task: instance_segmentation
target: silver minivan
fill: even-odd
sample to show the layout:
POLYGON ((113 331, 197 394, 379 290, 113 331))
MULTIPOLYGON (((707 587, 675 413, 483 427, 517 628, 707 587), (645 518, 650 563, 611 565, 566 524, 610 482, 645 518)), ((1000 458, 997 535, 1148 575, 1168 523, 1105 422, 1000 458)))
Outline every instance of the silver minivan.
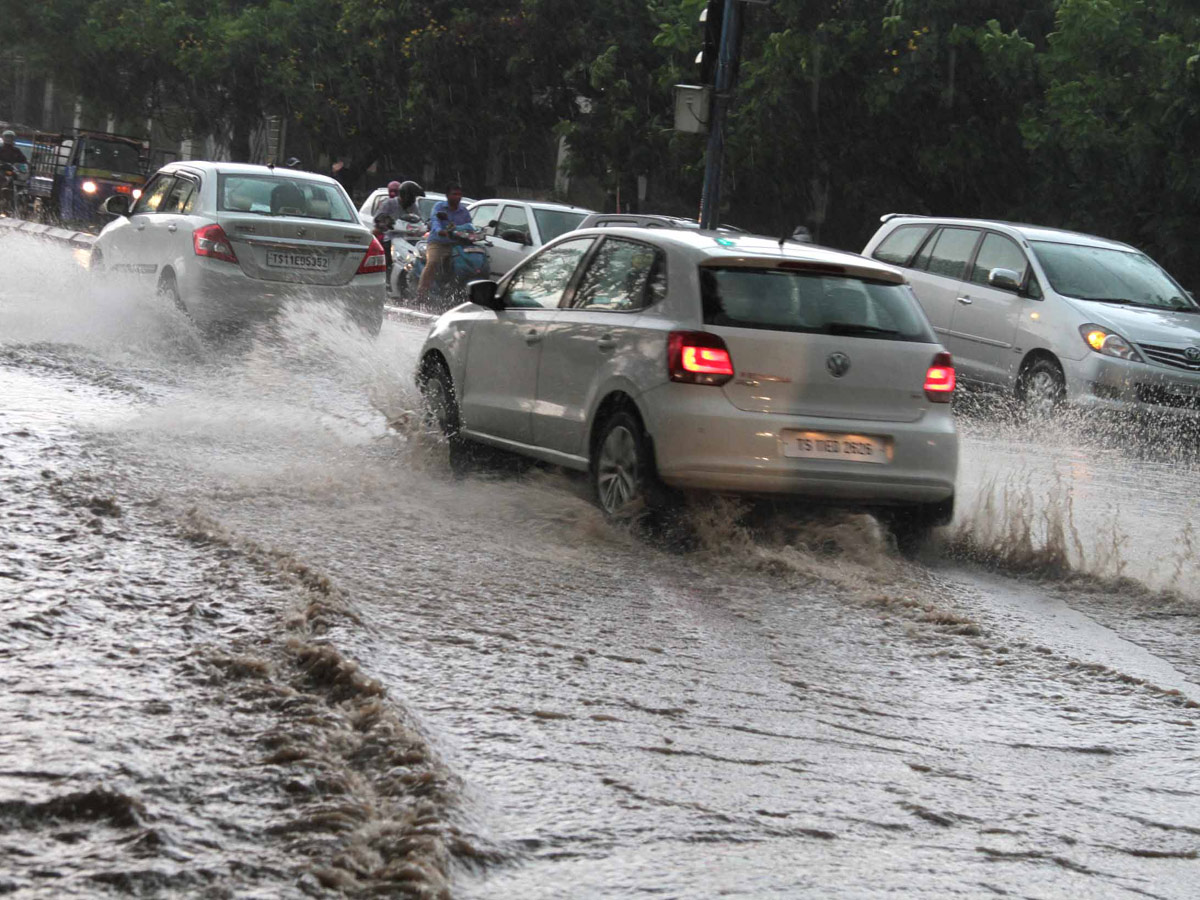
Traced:
POLYGON ((994 221, 889 214, 863 250, 863 255, 904 268, 923 308, 940 339, 953 354, 962 380, 1012 392, 1034 412, 1047 413, 1064 401, 1083 406, 1124 409, 1165 408, 1200 411, 1200 304, 1163 269, 1135 247, 1094 236, 1043 227, 994 221))
POLYGON ((611 516, 654 504, 670 488, 803 498, 880 511, 901 544, 916 543, 934 526, 948 523, 953 511, 958 445, 950 404, 955 372, 899 270, 849 254, 767 238, 688 229, 600 228, 564 233, 499 280, 474 282, 470 301, 440 316, 425 341, 417 374, 431 417, 455 446, 481 442, 590 474, 599 505, 611 516))

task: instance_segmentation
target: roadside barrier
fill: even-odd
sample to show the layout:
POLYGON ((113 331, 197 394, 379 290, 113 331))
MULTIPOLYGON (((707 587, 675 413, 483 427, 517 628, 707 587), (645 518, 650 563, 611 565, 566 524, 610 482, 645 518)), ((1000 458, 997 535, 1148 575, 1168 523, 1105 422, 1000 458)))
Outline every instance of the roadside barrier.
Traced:
POLYGON ((5 217, 0 219, 0 227, 12 232, 44 240, 49 240, 78 247, 90 247, 94 242, 95 238, 92 234, 29 221, 5 217))

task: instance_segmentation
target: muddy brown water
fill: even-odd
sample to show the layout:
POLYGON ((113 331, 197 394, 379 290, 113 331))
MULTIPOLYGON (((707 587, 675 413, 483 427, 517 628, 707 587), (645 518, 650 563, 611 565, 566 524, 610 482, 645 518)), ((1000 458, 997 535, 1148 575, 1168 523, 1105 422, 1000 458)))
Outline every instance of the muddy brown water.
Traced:
POLYGON ((411 372, 423 329, 396 317, 373 342, 318 307, 293 309, 273 331, 213 345, 135 286, 91 287, 59 250, 0 245, 0 647, 0 889, 21 896, 301 896, 606 897, 989 896, 1189 897, 1200 843, 1197 625, 1190 529, 1196 461, 1074 423, 1031 432, 986 409, 964 415, 963 510, 947 550, 915 565, 895 558, 866 517, 780 514, 748 519, 740 503, 702 500, 687 512, 697 546, 665 550, 603 522, 578 479, 541 468, 491 466, 459 479, 415 424, 411 372))

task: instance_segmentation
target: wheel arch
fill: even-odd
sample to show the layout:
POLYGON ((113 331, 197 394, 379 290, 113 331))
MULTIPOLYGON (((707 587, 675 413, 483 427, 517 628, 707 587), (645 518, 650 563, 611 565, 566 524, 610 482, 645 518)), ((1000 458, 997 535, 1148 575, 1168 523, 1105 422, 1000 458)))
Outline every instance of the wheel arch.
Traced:
POLYGON ((608 390, 600 400, 590 420, 586 448, 590 468, 594 466, 597 444, 605 423, 615 413, 622 410, 630 412, 637 420, 642 430, 650 456, 650 462, 657 468, 654 441, 646 426, 646 418, 632 394, 620 387, 616 387, 608 390))
POLYGON ((1021 386, 1022 379, 1031 367, 1039 360, 1045 360, 1056 366, 1065 377, 1065 369, 1062 362, 1057 355, 1048 349, 1039 347, 1029 351, 1023 356, 1017 369, 1017 377, 1013 388, 1019 393, 1021 386))

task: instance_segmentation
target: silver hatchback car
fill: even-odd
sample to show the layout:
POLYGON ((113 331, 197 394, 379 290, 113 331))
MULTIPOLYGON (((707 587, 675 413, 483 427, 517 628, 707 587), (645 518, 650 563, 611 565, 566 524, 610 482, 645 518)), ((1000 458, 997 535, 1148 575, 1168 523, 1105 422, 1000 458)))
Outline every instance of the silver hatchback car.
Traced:
POLYGON ((378 332, 382 323, 386 265, 382 246, 362 224, 343 188, 330 177, 302 171, 222 162, 190 161, 170 164, 157 172, 130 210, 120 195, 105 200, 105 209, 115 218, 101 231, 92 248, 92 268, 101 272, 125 272, 145 279, 201 325, 251 321, 272 315, 288 299, 303 298, 338 305, 370 332, 378 332))
POLYGON ((854 255, 760 237, 677 229, 602 228, 571 232, 549 244, 499 280, 473 282, 470 301, 442 315, 421 350, 418 377, 431 416, 457 448, 467 441, 489 444, 591 474, 600 507, 614 517, 653 505, 674 488, 805 498, 878 511, 902 544, 919 542, 933 526, 948 523, 953 511, 958 445, 950 404, 956 378, 950 357, 940 346, 899 270, 854 255))
POLYGON ((1122 409, 1200 410, 1200 304, 1148 256, 1129 245, 1089 235, 1037 226, 978 220, 888 214, 862 253, 904 269, 938 336, 956 358, 963 381, 1012 392, 1034 412, 1047 413, 1064 401, 1080 406, 1122 409))

